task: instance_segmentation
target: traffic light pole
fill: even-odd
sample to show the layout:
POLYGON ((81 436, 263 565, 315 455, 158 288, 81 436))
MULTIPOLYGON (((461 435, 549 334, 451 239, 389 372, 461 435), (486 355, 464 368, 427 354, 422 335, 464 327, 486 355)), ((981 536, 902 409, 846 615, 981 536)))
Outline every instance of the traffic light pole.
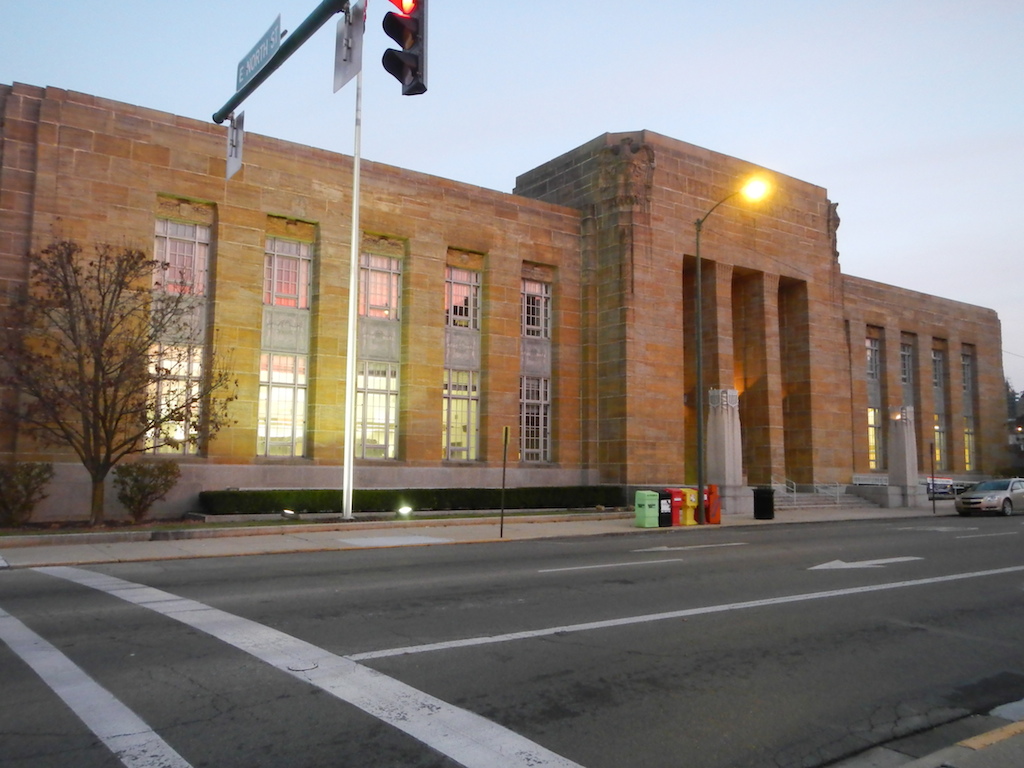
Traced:
POLYGON ((282 40, 277 50, 264 66, 229 99, 222 108, 213 114, 212 118, 215 123, 222 124, 241 103, 279 67, 330 18, 340 12, 347 11, 350 0, 323 0, 319 6, 302 22, 296 30, 282 40))
MULTIPOLYGON (((351 242, 347 334, 345 404, 343 450, 343 519, 352 519, 355 434, 355 412, 357 365, 357 334, 361 236, 360 213, 361 173, 362 72, 360 63, 357 76, 354 139, 351 242)), ((426 0, 414 0, 407 3, 391 0, 405 12, 401 14, 388 13, 385 19, 385 31, 402 45, 402 52, 389 50, 385 55, 385 68, 403 82, 403 95, 416 95, 426 91, 426 0), (388 64, 390 59, 397 59, 401 64, 401 73, 388 64)), ((277 48, 267 61, 238 88, 236 92, 212 118, 215 123, 221 124, 231 116, 236 108, 330 18, 338 13, 349 13, 352 6, 351 0, 323 0, 289 37, 280 41, 277 48)), ((357 13, 364 13, 365 5, 356 2, 354 7, 357 13)), ((336 63, 336 84, 338 72, 336 63)))
POLYGON ((357 331, 359 280, 359 260, 361 241, 360 206, 361 192, 361 129, 362 73, 361 68, 356 77, 356 95, 353 160, 352 214, 347 339, 343 457, 343 519, 353 519, 354 435, 357 356, 357 331))
MULTIPOLYGON (((352 519, 354 446, 355 384, 356 375, 359 268, 359 257, 361 241, 360 216, 360 195, 362 74, 360 64, 357 76, 353 164, 352 217, 348 319, 347 324, 346 377, 343 452, 343 519, 352 519)), ((324 0, 289 37, 280 41, 278 47, 262 67, 241 84, 234 95, 213 116, 213 122, 220 124, 230 117, 236 108, 330 18, 338 13, 350 13, 351 0, 324 0)), ((365 6, 356 2, 354 11, 363 14, 365 6)), ((360 36, 364 22, 360 21, 360 36)))

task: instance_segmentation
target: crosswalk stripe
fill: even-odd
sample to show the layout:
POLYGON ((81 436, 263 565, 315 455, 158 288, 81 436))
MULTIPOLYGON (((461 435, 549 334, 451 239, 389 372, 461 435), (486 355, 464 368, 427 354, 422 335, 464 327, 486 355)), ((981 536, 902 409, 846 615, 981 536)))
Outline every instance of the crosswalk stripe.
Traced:
POLYGON ((582 768, 575 763, 489 720, 436 698, 363 665, 261 624, 164 591, 94 572, 62 566, 34 570, 97 590, 170 618, 210 635, 332 695, 351 704, 415 738, 467 768, 582 768))
POLYGON ((115 696, 91 678, 58 649, 10 614, 0 609, 0 639, 8 645, 12 651, 25 661, 127 768, 191 768, 190 764, 115 696))

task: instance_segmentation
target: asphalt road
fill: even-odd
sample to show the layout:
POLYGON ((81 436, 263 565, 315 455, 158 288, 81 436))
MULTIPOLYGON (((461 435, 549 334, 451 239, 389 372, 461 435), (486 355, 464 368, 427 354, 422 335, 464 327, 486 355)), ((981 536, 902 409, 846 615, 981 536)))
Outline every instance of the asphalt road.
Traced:
POLYGON ((0 755, 5 768, 60 766, 374 767, 531 766, 746 768, 756 766, 813 768, 916 730, 1024 698, 1024 519, 943 517, 735 529, 721 528, 552 540, 418 547, 0 572, 0 755))

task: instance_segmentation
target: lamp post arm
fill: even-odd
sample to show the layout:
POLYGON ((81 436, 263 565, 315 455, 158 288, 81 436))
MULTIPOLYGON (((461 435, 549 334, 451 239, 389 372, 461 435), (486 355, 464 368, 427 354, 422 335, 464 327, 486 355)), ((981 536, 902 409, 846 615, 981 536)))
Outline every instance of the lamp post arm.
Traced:
POLYGON ((705 220, 719 207, 737 195, 740 191, 735 191, 719 201, 700 218, 696 220, 695 225, 699 233, 705 220))

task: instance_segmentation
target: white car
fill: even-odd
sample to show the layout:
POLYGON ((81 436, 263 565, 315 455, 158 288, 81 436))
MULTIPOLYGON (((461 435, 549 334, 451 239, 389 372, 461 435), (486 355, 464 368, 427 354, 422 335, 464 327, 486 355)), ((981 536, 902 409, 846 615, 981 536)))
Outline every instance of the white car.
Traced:
POLYGON ((1013 514, 1015 510, 1024 511, 1024 478, 1011 478, 981 481, 955 497, 955 508, 962 517, 978 512, 992 512, 1008 516, 1013 514))

